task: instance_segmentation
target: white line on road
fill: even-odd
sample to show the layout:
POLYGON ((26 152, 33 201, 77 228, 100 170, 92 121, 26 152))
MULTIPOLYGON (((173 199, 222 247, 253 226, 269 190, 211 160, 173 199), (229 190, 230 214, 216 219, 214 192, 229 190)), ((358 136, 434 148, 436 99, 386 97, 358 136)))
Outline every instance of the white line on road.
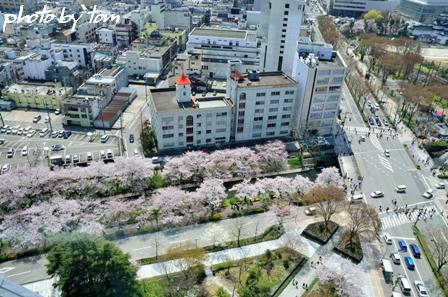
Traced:
POLYGON ((399 239, 412 240, 416 240, 416 238, 412 238, 397 236, 389 236, 393 239, 399 239))
POLYGON ((21 275, 30 273, 32 271, 26 271, 24 272, 18 273, 9 275, 5 275, 8 277, 12 277, 21 275))
POLYGON ((427 181, 426 180, 426 179, 422 173, 420 173, 421 178, 422 178, 424 183, 429 190, 430 187, 427 181))

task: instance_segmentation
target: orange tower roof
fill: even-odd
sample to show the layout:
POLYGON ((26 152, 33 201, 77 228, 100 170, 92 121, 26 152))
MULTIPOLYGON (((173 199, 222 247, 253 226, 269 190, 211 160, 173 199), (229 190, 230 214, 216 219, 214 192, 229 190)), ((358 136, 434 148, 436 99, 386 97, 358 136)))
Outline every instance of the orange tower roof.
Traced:
POLYGON ((191 83, 190 79, 185 74, 181 74, 177 79, 176 81, 176 85, 190 85, 191 83))

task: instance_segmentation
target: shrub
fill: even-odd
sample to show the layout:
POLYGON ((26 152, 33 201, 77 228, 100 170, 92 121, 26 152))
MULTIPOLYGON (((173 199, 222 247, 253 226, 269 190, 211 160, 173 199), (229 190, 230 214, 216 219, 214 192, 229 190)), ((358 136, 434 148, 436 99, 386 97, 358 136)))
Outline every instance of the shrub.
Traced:
POLYGON ((283 259, 283 267, 286 269, 284 270, 288 270, 290 266, 289 263, 289 261, 285 259, 284 261, 283 259))

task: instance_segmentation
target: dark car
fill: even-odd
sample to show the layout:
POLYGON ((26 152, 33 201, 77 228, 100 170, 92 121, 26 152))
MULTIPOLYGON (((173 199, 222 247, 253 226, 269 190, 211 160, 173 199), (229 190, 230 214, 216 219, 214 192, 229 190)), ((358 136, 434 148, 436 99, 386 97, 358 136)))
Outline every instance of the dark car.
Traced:
POLYGON ((64 131, 63 134, 63 138, 66 139, 67 139, 71 136, 72 132, 70 131, 64 131))
POLYGON ((135 135, 131 134, 129 136, 129 141, 130 143, 134 143, 134 136, 135 135))
POLYGON ((64 146, 60 144, 54 144, 56 145, 52 145, 52 151, 60 151, 64 150, 64 146))

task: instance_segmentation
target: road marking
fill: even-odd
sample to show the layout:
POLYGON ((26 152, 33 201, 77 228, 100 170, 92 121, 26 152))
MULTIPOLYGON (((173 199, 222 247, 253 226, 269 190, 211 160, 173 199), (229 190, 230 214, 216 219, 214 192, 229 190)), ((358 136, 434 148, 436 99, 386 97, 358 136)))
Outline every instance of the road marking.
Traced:
POLYGON ((30 273, 32 271, 26 271, 24 272, 19 273, 8 275, 6 276, 8 277, 12 277, 21 275, 30 273))
POLYGON ((147 249, 154 248, 152 246, 149 246, 145 247, 134 249, 131 251, 138 251, 147 249))
POLYGON ((3 274, 8 272, 14 269, 16 267, 5 267, 0 269, 0 274, 3 274))
POLYGON ((427 181, 426 180, 426 179, 422 173, 420 173, 421 178, 422 178, 424 183, 427 187, 429 190, 430 187, 427 181))
POLYGON ((381 151, 385 151, 384 150, 381 144, 378 139, 378 138, 375 134, 371 134, 369 138, 372 143, 374 147, 381 151))
POLYGON ((411 240, 415 241, 417 240, 416 238, 412 238, 397 236, 390 236, 390 238, 395 239, 400 239, 411 240))
POLYGON ((378 157, 380 161, 380 162, 383 166, 384 167, 393 173, 394 171, 392 167, 391 163, 389 159, 379 154, 378 153, 378 157))

